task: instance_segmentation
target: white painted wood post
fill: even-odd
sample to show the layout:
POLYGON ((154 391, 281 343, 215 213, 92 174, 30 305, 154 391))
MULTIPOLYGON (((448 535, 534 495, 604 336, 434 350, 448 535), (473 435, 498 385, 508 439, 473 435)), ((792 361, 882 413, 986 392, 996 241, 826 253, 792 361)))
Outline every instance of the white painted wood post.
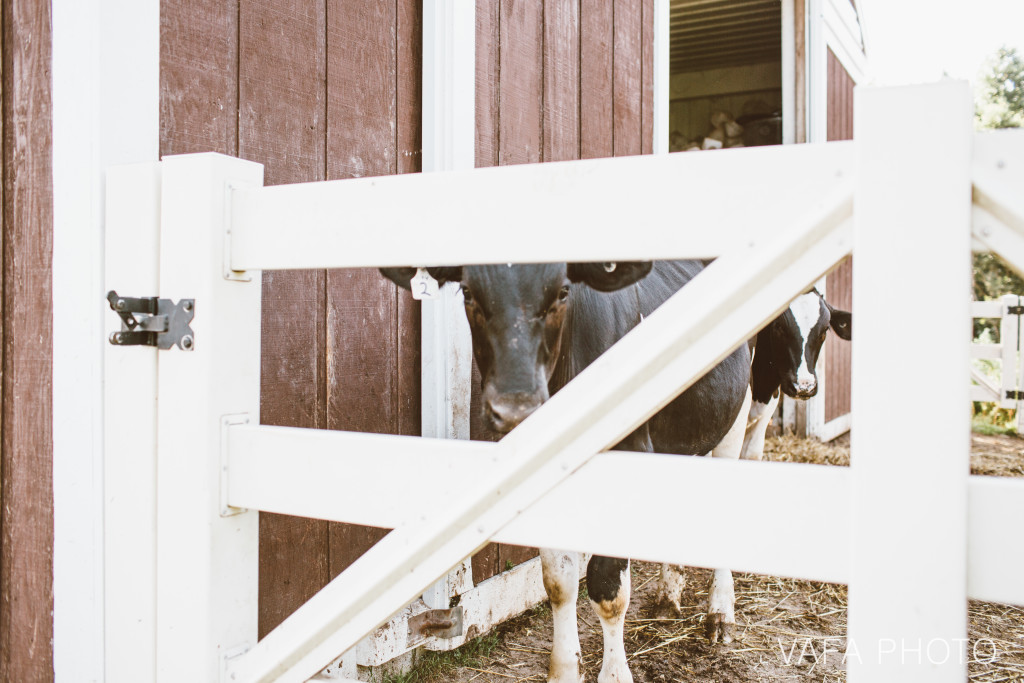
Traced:
MULTIPOLYGON (((423 172, 473 169, 475 163, 475 3, 455 0, 425 0, 423 10, 423 172)), ((456 283, 441 287, 437 299, 423 301, 421 311, 421 395, 423 436, 450 439, 469 439, 472 374, 471 334, 463 309, 462 295, 456 283)), ((430 608, 448 609, 450 598, 472 587, 471 559, 467 558, 461 565, 424 592, 423 599, 430 608)))
POLYGON ((1019 403, 1016 398, 1007 393, 1019 390, 1018 377, 1018 354, 1020 325, 1020 316, 1010 313, 1010 309, 1018 304, 1018 297, 1014 295, 1003 295, 1000 301, 1002 308, 1001 313, 1000 328, 1001 368, 1001 394, 999 399, 1000 407, 1008 409, 1014 409, 1019 407, 1019 403))
MULTIPOLYGON (((104 654, 106 683, 154 683, 156 671, 156 514, 157 348, 145 346, 123 347, 110 345, 105 339, 121 329, 120 318, 108 309, 104 322, 104 516, 104 654)), ((106 289, 128 297, 156 296, 159 286, 160 162, 114 167, 107 172, 106 249, 106 289)))
POLYGON ((163 162, 160 256, 160 297, 172 299, 195 298, 193 351, 174 349, 159 352, 159 381, 157 481, 157 680, 163 683, 219 681, 225 657, 237 649, 255 646, 257 630, 258 517, 254 510, 222 517, 222 455, 225 421, 259 423, 261 277, 255 270, 227 280, 225 262, 230 185, 235 184, 262 185, 262 166, 212 153, 165 158, 163 162))
POLYGON ((860 180, 855 202, 854 293, 857 339, 853 347, 853 409, 859 425, 852 443, 853 547, 849 606, 847 668, 850 683, 876 683, 916 681, 962 683, 967 677, 966 551, 969 456, 969 381, 966 369, 970 342, 971 94, 965 81, 907 88, 858 88, 855 100, 855 124, 860 180), (892 334, 906 325, 904 312, 891 305, 893 292, 915 292, 924 278, 929 282, 931 300, 941 303, 929 311, 929 342, 910 355, 893 351, 892 334), (898 419, 884 399, 889 385, 911 387, 914 394, 936 400, 902 402, 898 419), (929 111, 914 129, 892 126, 892 111, 929 111))

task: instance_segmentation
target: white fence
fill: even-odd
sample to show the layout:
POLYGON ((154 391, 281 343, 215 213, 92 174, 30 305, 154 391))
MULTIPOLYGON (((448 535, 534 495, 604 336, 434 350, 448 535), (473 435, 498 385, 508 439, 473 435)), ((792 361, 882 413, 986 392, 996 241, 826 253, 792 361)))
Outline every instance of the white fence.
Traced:
POLYGON ((108 285, 120 292, 195 299, 193 351, 110 348, 107 366, 108 405, 107 530, 108 660, 123 668, 155 666, 158 681, 305 681, 353 646, 488 540, 556 547, 650 560, 787 575, 850 584, 848 676, 851 682, 962 681, 966 678, 966 597, 1024 604, 1024 548, 1002 530, 1024 524, 1024 482, 968 476, 969 441, 966 321, 969 317, 968 264, 972 221, 978 248, 993 248, 1024 271, 1024 134, 971 134, 969 90, 963 82, 929 86, 858 91, 856 142, 739 150, 710 155, 662 155, 340 181, 263 188, 260 166, 216 155, 169 157, 159 164, 112 171, 108 185, 108 285), (259 426, 260 269, 713 257, 715 263, 497 445, 259 426), (604 452, 777 313, 855 248, 854 408, 859 422, 850 469, 604 452), (397 528, 259 643, 256 639, 257 509, 397 528), (893 352, 892 331, 906 326, 904 309, 890 306, 894 292, 914 292, 924 280, 932 284, 928 342, 910 354, 893 352), (681 497, 693 509, 715 511, 700 524, 632 525, 622 523, 642 502, 646 519, 672 520, 681 497), (893 376, 933 399, 904 406, 896 422, 885 399, 893 376), (800 543, 786 544, 753 523, 769 510, 778 520, 797 520, 800 543), (940 642, 955 654, 941 661, 892 655, 890 641, 907 649, 940 642), (892 127, 891 111, 929 110, 925 126, 892 127), (594 505, 592 493, 613 478, 622 494, 616 505, 594 505), (687 223, 678 224, 673 206, 688 195, 687 223), (339 496, 334 481, 359 482, 339 496))
POLYGON ((1021 409, 1024 397, 1021 390, 1024 385, 1024 364, 1020 364, 1021 318, 1024 313, 1024 298, 1017 295, 1005 295, 998 300, 990 301, 975 301, 971 304, 972 318, 999 319, 999 343, 974 342, 971 348, 971 359, 999 362, 999 380, 995 381, 975 365, 971 366, 971 401, 998 403, 1001 408, 1016 409, 1017 432, 1024 435, 1024 413, 1021 409))

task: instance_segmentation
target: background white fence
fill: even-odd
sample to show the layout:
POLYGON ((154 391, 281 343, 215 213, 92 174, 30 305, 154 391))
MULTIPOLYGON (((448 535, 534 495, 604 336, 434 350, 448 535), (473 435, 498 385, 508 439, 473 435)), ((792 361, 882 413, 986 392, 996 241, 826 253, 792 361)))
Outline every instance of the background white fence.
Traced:
MULTIPOLYGON (((107 444, 107 493, 119 498, 108 519, 108 556, 141 580, 107 587, 112 609, 124 618, 107 643, 154 648, 159 681, 304 681, 351 647, 489 539, 850 583, 849 639, 859 654, 847 660, 850 681, 964 681, 967 596, 1024 604, 1024 546, 1005 543, 1005 525, 1024 523, 1024 482, 969 477, 966 361, 973 184, 975 237, 1024 271, 1024 135, 970 133, 970 93, 963 82, 932 86, 858 91, 857 142, 727 151, 716 154, 623 158, 262 188, 259 166, 215 155, 186 156, 112 173, 109 184, 108 284, 122 293, 132 273, 160 270, 159 296, 196 299, 194 351, 161 353, 148 349, 111 349, 107 414, 121 419, 123 439, 107 444), (497 445, 258 426, 260 269, 713 257, 715 263, 497 445), (855 247, 855 265, 854 407, 859 423, 850 469, 603 452, 745 339, 855 247), (258 644, 256 640, 256 509, 397 528, 258 644), (914 292, 922 281, 934 282, 929 341, 912 356, 893 352, 892 331, 905 325, 904 310, 891 306, 892 292, 914 292), (680 495, 697 509, 717 511, 705 524, 631 527, 620 522, 632 500, 642 500, 649 519, 671 519, 680 495), (800 535, 822 543, 778 544, 749 522, 769 509, 799 522, 800 535), (905 406, 898 423, 878 395, 895 376, 935 400, 905 406), (891 640, 912 647, 938 641, 960 654, 941 662, 885 656, 880 645, 891 640), (612 477, 624 492, 621 507, 592 505, 593 490, 612 477), (112 389, 127 371, 154 391, 155 404, 112 389), (891 111, 926 110, 933 114, 913 130, 891 126, 891 111), (693 192, 686 226, 668 220, 680 192, 693 192), (345 479, 359 482, 354 496, 338 496, 328 484, 345 479), (424 504, 449 491, 447 509, 424 504), (928 259, 905 258, 926 247, 928 259)), ((136 655, 129 646, 120 661, 130 667, 136 655)))
POLYGON ((1024 434, 1024 413, 1021 409, 1024 397, 1021 392, 1024 385, 1024 365, 1020 361, 1021 318, 1024 313, 1024 298, 1017 295, 1004 295, 1001 299, 993 301, 972 301, 972 318, 999 319, 999 343, 975 342, 971 348, 971 360, 995 361, 999 363, 998 381, 976 364, 971 365, 971 400, 996 403, 1002 408, 1017 410, 1016 421, 1018 433, 1024 434))

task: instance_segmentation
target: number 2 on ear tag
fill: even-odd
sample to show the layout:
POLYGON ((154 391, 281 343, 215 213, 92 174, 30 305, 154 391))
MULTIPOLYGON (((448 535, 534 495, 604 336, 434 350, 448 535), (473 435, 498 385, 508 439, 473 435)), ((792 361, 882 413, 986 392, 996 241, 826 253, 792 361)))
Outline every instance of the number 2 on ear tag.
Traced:
POLYGON ((416 273, 413 277, 410 282, 413 298, 419 300, 431 300, 437 298, 439 291, 439 286, 436 280, 429 274, 425 268, 418 268, 416 273))

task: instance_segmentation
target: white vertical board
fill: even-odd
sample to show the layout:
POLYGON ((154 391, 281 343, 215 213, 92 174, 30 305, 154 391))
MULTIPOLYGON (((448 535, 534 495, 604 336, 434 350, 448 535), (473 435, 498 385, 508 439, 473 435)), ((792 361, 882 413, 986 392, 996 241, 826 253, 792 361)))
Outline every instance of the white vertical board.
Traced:
POLYGON ((860 180, 855 201, 854 292, 857 340, 854 345, 853 410, 859 420, 851 458, 853 485, 853 540, 848 631, 855 653, 848 649, 847 670, 850 683, 954 682, 966 680, 966 612, 967 480, 969 469, 968 373, 970 308, 971 96, 966 82, 946 82, 912 88, 858 88, 855 103, 855 138, 857 142, 860 180), (911 355, 893 352, 892 333, 905 324, 903 312, 891 305, 892 292, 914 291, 924 277, 931 283, 930 296, 941 303, 930 318, 929 343, 911 355), (906 403, 897 421, 878 393, 880 381, 897 381, 920 396, 940 396, 943 400, 906 403), (891 126, 893 111, 929 111, 929 116, 912 129, 891 126), (906 425, 929 425, 927 430, 908 429, 906 425))
POLYGON ((1010 308, 1017 306, 1019 297, 1012 295, 1004 295, 1001 299, 1002 309, 1000 318, 1001 377, 1002 382, 1001 393, 999 401, 1002 408, 1011 409, 1018 409, 1018 402, 1014 394, 1009 393, 1018 391, 1018 351, 1020 336, 1020 316, 1009 312, 1010 308))
MULTIPOLYGON (((104 558, 113 554, 104 548, 104 358, 110 312, 104 299, 104 172, 108 165, 157 161, 159 138, 159 0, 53 0, 52 5, 53 161, 54 205, 53 291, 54 609, 54 670, 56 683, 123 680, 104 667, 104 654, 118 653, 118 646, 104 643, 104 586, 118 586, 117 578, 104 577, 104 558)), ((134 255, 137 267, 148 267, 148 253, 134 255)), ((145 680, 143 669, 130 680, 145 680)), ((114 273, 126 272, 117 263, 114 273)), ((121 567, 112 570, 119 577, 121 567)))
MULTIPOLYGON (((115 347, 106 342, 110 334, 121 329, 120 318, 108 309, 105 319, 104 404, 105 431, 104 486, 105 621, 104 630, 105 677, 98 679, 110 683, 154 683, 156 670, 156 509, 157 348, 151 347, 115 347)), ((106 251, 106 288, 125 297, 155 296, 159 288, 160 162, 113 167, 107 172, 106 251)))
MULTIPOLYGON (((425 0, 423 10, 423 172, 473 169, 475 162, 475 3, 454 0, 425 0)), ((469 439, 472 377, 472 349, 470 329, 463 308, 463 299, 457 284, 441 287, 437 298, 424 300, 421 305, 421 403, 423 436, 452 439, 469 439)), ((465 559, 461 567, 440 580, 422 595, 430 608, 447 609, 452 596, 469 587, 460 577, 468 577, 471 586, 471 560, 465 559)))
POLYGON ((262 185, 262 166, 213 153, 168 157, 163 162, 160 257, 160 297, 175 300, 195 298, 193 352, 176 349, 161 352, 159 362, 157 536, 157 680, 161 683, 218 681, 225 654, 256 643, 257 629, 258 516, 252 511, 221 517, 221 469, 222 423, 228 416, 247 415, 252 424, 259 423, 261 278, 259 272, 248 272, 249 279, 226 279, 224 268, 229 183, 262 185))

